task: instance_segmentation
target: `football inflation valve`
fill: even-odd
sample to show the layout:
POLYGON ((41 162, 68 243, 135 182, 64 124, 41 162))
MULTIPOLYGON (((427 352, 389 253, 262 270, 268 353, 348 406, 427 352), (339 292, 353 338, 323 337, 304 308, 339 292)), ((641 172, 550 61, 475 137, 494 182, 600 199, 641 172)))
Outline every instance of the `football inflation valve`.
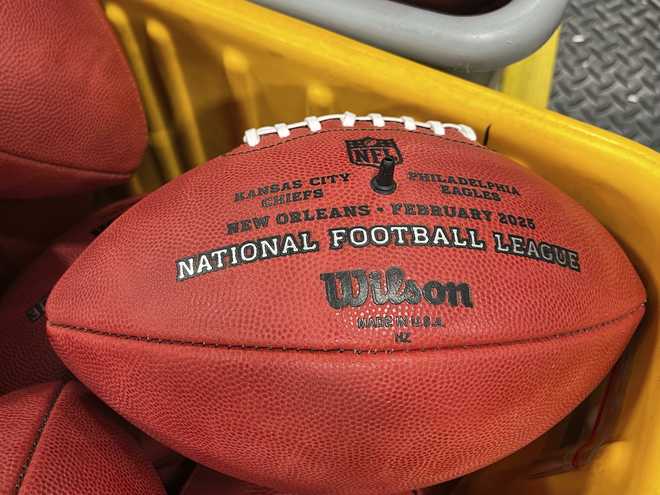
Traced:
POLYGON ((396 190, 397 184, 394 180, 395 162, 394 158, 387 156, 380 162, 378 174, 371 179, 371 186, 374 191, 380 194, 391 194, 396 190))

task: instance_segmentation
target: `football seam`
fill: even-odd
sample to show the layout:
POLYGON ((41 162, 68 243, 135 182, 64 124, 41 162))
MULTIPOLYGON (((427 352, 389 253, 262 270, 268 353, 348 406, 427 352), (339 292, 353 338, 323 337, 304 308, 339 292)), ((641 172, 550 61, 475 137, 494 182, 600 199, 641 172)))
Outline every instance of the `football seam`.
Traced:
POLYGON ((44 430, 52 412, 64 388, 66 383, 63 381, 55 392, 46 412, 44 414, 40 422, 31 446, 30 449, 18 475, 18 477, 14 487, 14 493, 19 494, 22 484, 25 479, 26 475, 44 430))
POLYGON ((154 344, 236 350, 311 353, 352 353, 356 355, 363 355, 424 352, 429 352, 460 349, 476 349, 496 347, 502 347, 541 342, 562 338, 566 338, 593 331, 602 327, 610 325, 626 318, 645 307, 645 301, 631 310, 627 311, 621 315, 599 323, 578 329, 546 336, 512 340, 504 342, 494 342, 475 344, 462 344, 413 349, 375 349, 315 348, 237 344, 212 343, 201 341, 170 339, 114 333, 106 331, 62 323, 48 322, 50 326, 58 329, 74 331, 100 336, 154 344))
POLYGON ((397 129, 393 129, 385 127, 353 127, 347 128, 328 129, 289 138, 280 139, 278 142, 265 146, 256 147, 249 150, 232 152, 224 155, 225 157, 241 155, 247 154, 264 150, 288 143, 297 140, 311 137, 326 133, 339 132, 372 131, 385 131, 408 134, 413 133, 431 137, 436 137, 454 143, 475 147, 482 150, 493 151, 479 143, 466 142, 448 137, 415 130, 397 129))
POLYGON ((58 169, 69 170, 86 174, 90 174, 92 175, 97 174, 103 176, 116 177, 124 179, 130 177, 131 173, 119 172, 114 172, 97 170, 93 170, 82 168, 69 164, 47 162, 3 150, 0 150, 0 157, 4 156, 21 160, 28 162, 32 165, 40 166, 53 167, 58 169))

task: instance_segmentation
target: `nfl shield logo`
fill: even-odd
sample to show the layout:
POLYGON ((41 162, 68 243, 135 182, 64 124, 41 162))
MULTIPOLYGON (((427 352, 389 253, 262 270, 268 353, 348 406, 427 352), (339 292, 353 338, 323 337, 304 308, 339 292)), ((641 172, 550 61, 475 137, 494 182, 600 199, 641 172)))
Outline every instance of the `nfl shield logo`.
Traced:
POLYGON ((356 165, 374 166, 377 167, 384 158, 389 157, 393 158, 396 164, 402 163, 403 159, 394 139, 378 139, 367 136, 361 139, 345 141, 350 162, 356 165))

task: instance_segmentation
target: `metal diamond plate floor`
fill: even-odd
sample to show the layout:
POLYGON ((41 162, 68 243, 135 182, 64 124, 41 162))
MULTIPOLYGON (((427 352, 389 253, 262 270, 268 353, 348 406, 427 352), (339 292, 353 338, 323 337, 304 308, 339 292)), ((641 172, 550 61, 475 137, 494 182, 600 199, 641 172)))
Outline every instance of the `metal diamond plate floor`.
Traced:
POLYGON ((578 119, 618 133, 660 151, 660 0, 571 0, 563 23, 555 69, 553 87, 549 106, 554 110, 578 119))

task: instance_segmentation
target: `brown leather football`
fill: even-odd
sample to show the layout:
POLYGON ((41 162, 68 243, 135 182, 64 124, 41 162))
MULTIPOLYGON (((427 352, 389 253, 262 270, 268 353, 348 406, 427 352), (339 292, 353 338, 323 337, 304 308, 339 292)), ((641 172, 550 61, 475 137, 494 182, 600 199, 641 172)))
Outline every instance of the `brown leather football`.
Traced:
POLYGON ((105 207, 91 214, 58 238, 36 259, 26 268, 14 282, 0 297, 0 395, 34 384, 69 378, 70 373, 53 351, 46 336, 45 304, 50 291, 69 266, 98 235, 117 217, 138 200, 130 198, 105 207))
POLYGON ((126 181, 141 160, 147 141, 146 124, 138 92, 127 62, 99 2, 86 0, 0 1, 0 198, 42 197, 76 193, 126 181))
POLYGON ((533 440, 563 418, 600 382, 622 352, 644 312, 645 291, 630 261, 609 233, 583 207, 529 169, 477 143, 473 131, 466 126, 346 113, 248 131, 242 146, 191 171, 154 192, 113 223, 64 275, 48 299, 48 333, 54 349, 77 377, 117 411, 158 440, 202 464, 253 483, 295 493, 385 494, 433 485, 496 461, 533 440))
POLYGON ((40 495, 60 494, 157 495, 165 492, 153 468, 143 457, 137 445, 124 429, 123 420, 105 406, 84 387, 75 381, 46 383, 15 391, 0 398, 0 493, 40 495))

